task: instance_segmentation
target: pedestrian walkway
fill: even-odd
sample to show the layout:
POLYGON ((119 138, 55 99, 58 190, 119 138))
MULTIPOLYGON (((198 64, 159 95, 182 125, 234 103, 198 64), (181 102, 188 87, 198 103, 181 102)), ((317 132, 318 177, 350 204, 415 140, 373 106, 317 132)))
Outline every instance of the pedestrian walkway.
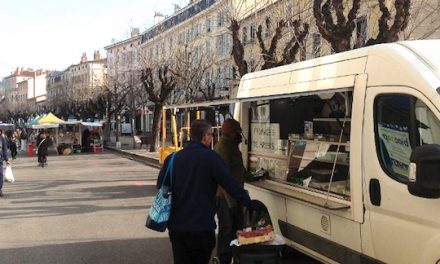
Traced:
POLYGON ((155 167, 160 168, 159 159, 159 152, 149 152, 149 149, 147 149, 147 146, 143 145, 141 150, 139 144, 135 144, 133 148, 133 138, 130 136, 119 136, 119 140, 121 143, 121 149, 116 148, 116 137, 112 136, 110 141, 105 147, 109 150, 117 152, 122 155, 128 157, 137 161, 143 162, 151 166, 155 167))
POLYGON ((0 198, 0 264, 76 264, 80 263, 107 264, 163 264, 172 263, 172 251, 167 233, 155 232, 144 227, 148 210, 157 192, 156 183, 158 170, 121 157, 108 151, 100 154, 85 153, 65 156, 49 156, 49 166, 44 168, 37 167, 36 158, 22 156, 11 162, 16 180, 14 183, 5 183, 3 189, 5 196, 0 198))

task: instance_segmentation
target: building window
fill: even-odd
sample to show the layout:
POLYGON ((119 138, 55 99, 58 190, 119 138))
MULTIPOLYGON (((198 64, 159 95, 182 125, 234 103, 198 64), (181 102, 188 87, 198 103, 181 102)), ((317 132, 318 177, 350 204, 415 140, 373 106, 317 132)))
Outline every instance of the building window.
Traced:
POLYGON ((356 42, 355 47, 358 48, 363 47, 365 44, 368 38, 367 21, 366 15, 361 17, 357 18, 356 25, 356 42))
POLYGON ((201 33, 201 29, 200 31, 201 27, 200 24, 196 24, 195 27, 195 37, 199 37, 201 33))
POLYGON ((191 41, 192 35, 191 28, 188 28, 186 32, 186 42, 187 42, 191 41))
POLYGON ((209 33, 211 32, 211 20, 209 17, 206 21, 205 28, 206 26, 206 32, 209 33))
POLYGON ((321 56, 321 37, 320 33, 316 33, 318 32, 312 34, 313 41, 313 57, 316 58, 321 56))
POLYGON ((224 43, 223 39, 223 35, 221 35, 217 37, 217 55, 222 55, 223 53, 224 43))
POLYGON ((252 59, 250 60, 249 61, 249 71, 252 72, 254 71, 256 67, 255 65, 255 61, 256 60, 252 59))
POLYGON ((252 23, 250 27, 250 42, 252 42, 253 43, 256 37, 256 24, 254 23, 252 23))
POLYGON ((168 45, 169 43, 169 49, 168 49, 170 53, 172 51, 173 43, 173 39, 171 36, 169 39, 168 45))
POLYGON ((220 27, 223 25, 223 16, 222 12, 219 12, 217 15, 217 26, 220 27))
POLYGON ((246 45, 248 40, 247 35, 247 27, 243 27, 242 30, 242 41, 243 45, 246 45))
POLYGON ((211 50, 211 43, 210 39, 207 39, 206 44, 206 53, 207 55, 210 54, 211 50))
POLYGON ((266 38, 270 36, 269 35, 271 34, 271 21, 270 17, 266 17, 265 24, 265 36, 266 38))

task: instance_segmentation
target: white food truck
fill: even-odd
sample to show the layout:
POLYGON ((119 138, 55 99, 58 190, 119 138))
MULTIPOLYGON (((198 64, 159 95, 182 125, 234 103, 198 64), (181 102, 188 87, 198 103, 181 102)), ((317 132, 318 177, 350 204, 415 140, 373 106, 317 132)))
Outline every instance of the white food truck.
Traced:
POLYGON ((241 124, 249 143, 240 145, 246 165, 252 175, 261 176, 265 179, 247 183, 246 187, 252 198, 260 200, 268 207, 276 232, 282 234, 288 245, 326 263, 440 263, 440 40, 427 40, 377 45, 341 53, 245 75, 241 80, 235 104, 234 116, 241 124))

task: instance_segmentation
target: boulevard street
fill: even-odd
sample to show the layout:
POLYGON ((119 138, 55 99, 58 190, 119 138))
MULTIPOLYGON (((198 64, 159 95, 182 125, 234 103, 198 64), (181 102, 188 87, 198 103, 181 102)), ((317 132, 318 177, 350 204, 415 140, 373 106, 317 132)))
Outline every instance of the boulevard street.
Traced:
POLYGON ((48 168, 37 167, 36 158, 20 157, 12 163, 16 182, 12 184, 5 183, 4 189, 5 197, 0 198, 0 264, 102 263, 172 263, 171 247, 166 233, 159 233, 147 230, 144 226, 147 209, 156 193, 155 185, 157 174, 157 170, 112 154, 56 156, 48 156, 48 168))

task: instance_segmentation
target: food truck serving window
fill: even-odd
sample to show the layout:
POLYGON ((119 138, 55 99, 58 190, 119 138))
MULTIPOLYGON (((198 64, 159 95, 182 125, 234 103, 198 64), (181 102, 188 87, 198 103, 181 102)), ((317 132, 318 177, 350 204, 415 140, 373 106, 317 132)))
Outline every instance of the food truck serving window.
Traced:
POLYGON ((251 110, 249 158, 249 170, 255 174, 267 173, 269 178, 273 180, 315 192, 329 194, 337 198, 350 200, 349 162, 352 91, 319 93, 312 95, 251 102, 251 110))

